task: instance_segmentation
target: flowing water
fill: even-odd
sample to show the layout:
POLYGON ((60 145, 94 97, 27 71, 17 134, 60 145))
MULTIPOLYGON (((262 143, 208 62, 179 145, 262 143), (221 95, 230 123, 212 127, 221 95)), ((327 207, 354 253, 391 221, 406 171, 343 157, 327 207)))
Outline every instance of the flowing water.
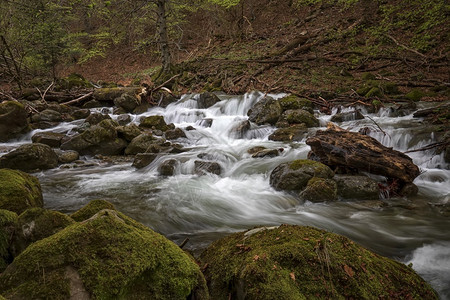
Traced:
MULTIPOLYGON (((121 211, 178 243, 188 237, 190 241, 185 247, 198 253, 213 241, 230 233, 264 225, 293 224, 314 226, 347 236, 378 253, 406 263, 412 263, 414 269, 433 285, 443 299, 450 299, 450 216, 447 204, 450 198, 450 170, 442 155, 434 155, 433 151, 409 153, 423 173, 413 182, 419 187, 419 196, 407 199, 383 199, 385 205, 380 205, 379 198, 372 201, 341 201, 325 203, 303 202, 289 194, 274 190, 269 183, 270 172, 280 163, 306 158, 310 148, 303 142, 285 143, 269 141, 268 136, 276 129, 269 126, 253 126, 243 136, 234 129, 247 119, 247 110, 265 95, 256 92, 240 96, 219 95, 222 101, 207 109, 197 109, 197 95, 184 95, 182 99, 166 108, 154 108, 139 116, 132 115, 132 121, 138 123, 141 116, 163 115, 167 123, 172 123, 181 128, 192 126, 195 130, 186 131, 187 138, 177 141, 190 150, 183 153, 160 156, 146 168, 138 170, 131 166, 131 162, 111 163, 88 157, 83 158, 91 163, 89 167, 61 168, 37 173, 43 188, 45 207, 68 213, 75 211, 93 199, 104 199, 110 201, 121 211), (193 162, 199 159, 219 162, 222 169, 221 175, 195 175, 193 162), (273 158, 253 158, 246 151, 255 146, 284 149, 280 156, 273 158), (157 168, 163 161, 174 157, 178 162, 175 176, 163 177, 158 175, 157 168), (441 211, 445 205, 448 211, 441 211)), ((389 109, 384 109, 376 114, 367 114, 371 119, 343 122, 340 126, 355 132, 365 126, 373 129, 371 135, 387 146, 402 151, 419 148, 436 141, 434 136, 419 119, 414 119, 411 114, 401 117, 390 117, 389 109), (375 122, 381 127, 384 133, 378 130, 375 122)), ((0 151, 6 152, 30 140, 31 134, 20 141, 0 145, 0 151)), ((66 132, 79 125, 80 121, 59 125, 55 130, 66 132)), ((330 117, 317 114, 320 119, 321 126, 325 126, 330 117)), ((270 95, 277 99, 284 95, 270 95)), ((315 129, 310 129, 310 134, 314 134, 315 129)))

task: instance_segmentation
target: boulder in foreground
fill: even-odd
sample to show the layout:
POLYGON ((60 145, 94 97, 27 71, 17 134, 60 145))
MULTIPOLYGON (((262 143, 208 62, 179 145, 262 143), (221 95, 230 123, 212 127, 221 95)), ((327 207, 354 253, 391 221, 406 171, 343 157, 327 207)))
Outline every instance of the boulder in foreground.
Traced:
POLYGON ((373 253, 345 237, 310 227, 283 225, 276 228, 259 228, 231 235, 213 243, 201 256, 201 262, 207 266, 205 273, 212 299, 319 299, 438 299, 434 290, 408 266, 373 253))
POLYGON ((197 265, 177 246, 162 236, 122 214, 113 210, 103 210, 82 223, 76 223, 53 235, 31 245, 17 257, 0 276, 0 289, 5 297, 17 299, 70 299, 76 295, 82 299, 185 299, 191 295, 198 299, 208 299, 206 283, 197 265))

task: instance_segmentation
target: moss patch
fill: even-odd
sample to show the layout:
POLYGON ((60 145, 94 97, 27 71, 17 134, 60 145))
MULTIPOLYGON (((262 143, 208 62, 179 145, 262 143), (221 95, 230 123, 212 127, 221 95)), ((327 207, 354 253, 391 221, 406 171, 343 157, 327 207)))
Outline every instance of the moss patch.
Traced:
POLYGON ((335 181, 331 179, 327 179, 314 177, 309 180, 305 189, 300 193, 300 197, 304 199, 304 200, 308 200, 313 202, 328 201, 337 200, 337 185, 335 181))
POLYGON ((9 251, 11 239, 12 234, 16 225, 18 217, 16 213, 6 210, 0 209, 0 272, 2 272, 10 262, 12 258, 9 251))
POLYGON ((372 299, 376 298, 397 299, 437 299, 437 295, 426 282, 407 266, 387 258, 379 256, 353 242, 346 237, 309 227, 283 225, 275 229, 252 231, 245 233, 237 233, 213 243, 201 256, 201 262, 208 265, 205 275, 208 281, 212 299, 221 299, 238 298, 244 294, 246 299, 372 299))
POLYGON ((300 98, 294 95, 290 95, 290 96, 283 97, 283 98, 279 100, 280 104, 284 111, 285 110, 294 109, 313 108, 312 102, 309 100, 304 98, 300 98))
POLYGON ((71 267, 76 270, 87 292, 95 299, 161 299, 186 299, 196 288, 198 299, 207 299, 206 286, 198 286, 201 275, 199 268, 179 247, 165 238, 117 211, 109 210, 102 210, 92 218, 80 223, 76 223, 53 235, 31 245, 20 255, 15 260, 0 277, 0 289, 6 297, 12 295, 29 298, 56 299, 69 298, 70 294, 69 279, 66 278, 66 270, 71 267))
POLYGON ((35 207, 43 207, 43 200, 41 187, 37 178, 21 171, 6 169, 0 169, 0 209, 10 210, 19 214, 28 208, 35 207))
POLYGON ((419 101, 424 97, 426 96, 426 93, 418 89, 413 89, 408 93, 404 96, 408 99, 415 102, 419 101))
POLYGON ((115 210, 115 206, 107 201, 98 199, 99 200, 93 200, 83 207, 71 215, 71 218, 76 221, 79 222, 86 220, 90 218, 100 211, 104 209, 108 209, 115 210))

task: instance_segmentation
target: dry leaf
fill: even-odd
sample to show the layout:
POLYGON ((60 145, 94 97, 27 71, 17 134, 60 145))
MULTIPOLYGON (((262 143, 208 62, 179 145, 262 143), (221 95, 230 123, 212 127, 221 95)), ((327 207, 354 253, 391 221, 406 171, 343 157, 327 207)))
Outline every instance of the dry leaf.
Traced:
POLYGON ((257 255, 256 254, 253 258, 253 261, 255 261, 259 260, 260 257, 257 255))
POLYGON ((352 268, 346 265, 344 265, 344 270, 349 277, 353 277, 354 276, 354 272, 352 268))
POLYGON ((295 276, 294 272, 292 272, 289 274, 291 279, 294 281, 295 281, 295 276))

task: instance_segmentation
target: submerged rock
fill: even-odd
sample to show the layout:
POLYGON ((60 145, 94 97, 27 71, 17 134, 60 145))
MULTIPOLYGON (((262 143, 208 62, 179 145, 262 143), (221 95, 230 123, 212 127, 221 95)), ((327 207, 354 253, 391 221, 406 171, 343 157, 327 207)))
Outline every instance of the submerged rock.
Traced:
POLYGON ((343 236, 310 227, 282 225, 276 228, 266 228, 233 234, 217 241, 210 245, 200 258, 201 264, 208 266, 204 272, 212 299, 314 299, 318 298, 331 299, 406 299, 438 299, 437 294, 429 285, 408 266, 372 252, 343 236))
POLYGON ((311 178, 315 177, 327 179, 331 179, 334 175, 333 171, 328 167, 321 163, 310 160, 297 160, 295 161, 281 164, 273 170, 270 176, 270 183, 275 189, 280 190, 299 191, 305 188, 311 178))
POLYGON ((21 171, 6 169, 0 169, 0 209, 12 211, 19 214, 29 208, 36 207, 43 207, 43 198, 40 184, 37 178, 21 171))
POLYGON ((50 236, 70 225, 76 222, 68 216, 62 213, 42 208, 30 208, 19 215, 16 226, 11 247, 11 251, 14 257, 18 256, 22 252, 32 243, 50 236))
POLYGON ((27 113, 23 105, 18 102, 14 101, 7 101, 0 104, 0 142, 5 142, 13 138, 19 137, 22 134, 27 133, 30 129, 27 117, 27 113))
POLYGON ((20 170, 25 171, 44 170, 54 168, 58 165, 58 157, 56 153, 52 150, 50 146, 43 144, 35 143, 23 145, 5 155, 0 158, 0 168, 7 168, 20 170))
POLYGON ((13 262, 0 276, 0 290, 8 298, 14 295, 14 299, 68 299, 78 292, 88 298, 103 299, 186 299, 190 297, 197 299, 208 299, 206 284, 198 266, 175 244, 141 224, 114 210, 103 210, 86 221, 74 224, 47 238, 32 244, 22 253, 13 262))

